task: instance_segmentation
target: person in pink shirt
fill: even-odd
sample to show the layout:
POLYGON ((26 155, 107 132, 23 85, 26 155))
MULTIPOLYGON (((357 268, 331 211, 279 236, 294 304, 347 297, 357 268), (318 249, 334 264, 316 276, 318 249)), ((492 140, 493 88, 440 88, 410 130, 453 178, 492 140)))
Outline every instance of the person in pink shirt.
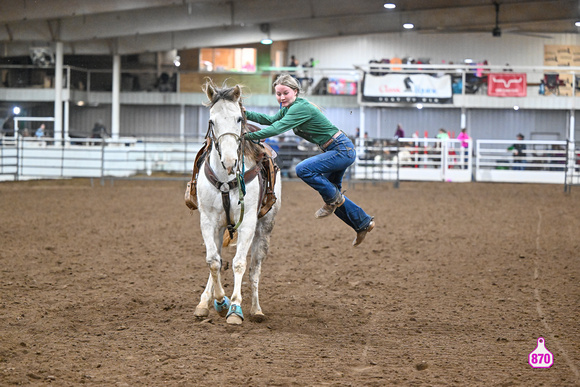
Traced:
POLYGON ((461 141, 462 152, 465 156, 463 169, 467 169, 468 167, 467 162, 468 164, 468 146, 469 148, 468 140, 470 140, 470 138, 468 134, 467 133, 467 129, 463 128, 457 137, 458 138, 456 139, 461 141))

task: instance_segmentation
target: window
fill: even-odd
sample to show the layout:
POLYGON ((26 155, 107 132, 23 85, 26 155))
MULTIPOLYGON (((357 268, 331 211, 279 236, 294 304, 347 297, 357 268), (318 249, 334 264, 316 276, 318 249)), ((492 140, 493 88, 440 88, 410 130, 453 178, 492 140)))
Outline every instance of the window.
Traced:
POLYGON ((250 48, 207 48, 200 50, 200 71, 219 72, 226 72, 230 71, 235 72, 256 72, 256 49, 250 48))

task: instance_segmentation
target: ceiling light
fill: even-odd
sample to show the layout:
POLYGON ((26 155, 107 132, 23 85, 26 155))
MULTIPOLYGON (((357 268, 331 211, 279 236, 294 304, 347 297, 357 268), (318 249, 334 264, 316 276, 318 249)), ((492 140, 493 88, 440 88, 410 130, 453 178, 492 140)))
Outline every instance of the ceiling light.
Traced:
POLYGON ((405 23, 404 25, 403 23, 403 28, 408 29, 413 29, 414 27, 415 26, 411 23, 405 23))
POLYGON ((416 105, 417 109, 421 110, 423 107, 424 106, 420 103, 416 105))
POLYGON ((261 40, 261 44, 268 45, 272 44, 273 42, 270 36, 270 24, 266 23, 264 23, 260 25, 260 31, 266 34, 266 37, 261 40))
POLYGON ((575 26, 578 27, 580 27, 580 21, 576 21, 578 22, 575 22, 575 26))
POLYGON ((395 9, 396 7, 397 6, 393 3, 385 3, 384 6, 384 8, 389 9, 395 9))
POLYGON ((15 116, 16 115, 20 114, 21 110, 20 107, 16 106, 13 108, 13 112, 15 116))
POLYGON ((512 108, 516 111, 519 110, 519 106, 515 105, 517 106, 515 106, 512 108))

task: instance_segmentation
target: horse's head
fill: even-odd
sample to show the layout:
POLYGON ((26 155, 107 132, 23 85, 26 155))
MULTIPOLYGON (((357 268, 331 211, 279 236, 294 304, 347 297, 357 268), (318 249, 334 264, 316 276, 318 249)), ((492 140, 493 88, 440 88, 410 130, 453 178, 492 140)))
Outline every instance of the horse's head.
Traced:
POLYGON ((209 134, 219 155, 221 164, 228 174, 234 174, 238 165, 240 155, 242 151, 240 147, 242 130, 244 123, 244 119, 241 108, 241 88, 239 85, 229 88, 217 88, 210 79, 205 84, 203 88, 210 102, 208 104, 210 107, 209 134))

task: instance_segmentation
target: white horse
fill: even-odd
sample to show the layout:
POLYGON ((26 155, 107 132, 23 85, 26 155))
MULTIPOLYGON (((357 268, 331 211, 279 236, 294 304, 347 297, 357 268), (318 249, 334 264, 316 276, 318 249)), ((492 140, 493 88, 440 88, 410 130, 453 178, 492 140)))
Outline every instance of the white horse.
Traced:
POLYGON ((274 190, 277 200, 268 213, 258 219, 258 211, 262 199, 260 175, 253 179, 246 174, 245 188, 246 192, 245 197, 240 198, 240 188, 245 184, 236 177, 244 175, 241 171, 256 171, 261 167, 257 163, 258 153, 263 153, 263 147, 250 141, 242 140, 241 136, 246 130, 245 116, 242 111, 240 86, 219 89, 209 80, 203 88, 209 100, 210 112, 208 135, 212 141, 211 151, 203 164, 209 164, 211 171, 205 165, 200 168, 197 186, 197 194, 201 229, 206 248, 206 261, 210 270, 209 279, 195 311, 195 316, 201 318, 209 316, 209 305, 213 300, 213 306, 222 317, 227 317, 228 324, 241 324, 244 319, 241 306, 242 302, 242 279, 246 269, 248 252, 251 247, 250 276, 252 299, 250 317, 255 321, 263 321, 265 317, 260 306, 258 293, 262 262, 267 254, 276 214, 281 206, 281 178, 278 170, 274 190), (236 223, 238 236, 236 251, 232 264, 234 275, 234 287, 230 300, 225 294, 221 279, 222 260, 221 255, 224 234, 228 229, 228 220, 231 225, 236 223), (225 209, 229 198, 229 210, 227 215, 225 209))

